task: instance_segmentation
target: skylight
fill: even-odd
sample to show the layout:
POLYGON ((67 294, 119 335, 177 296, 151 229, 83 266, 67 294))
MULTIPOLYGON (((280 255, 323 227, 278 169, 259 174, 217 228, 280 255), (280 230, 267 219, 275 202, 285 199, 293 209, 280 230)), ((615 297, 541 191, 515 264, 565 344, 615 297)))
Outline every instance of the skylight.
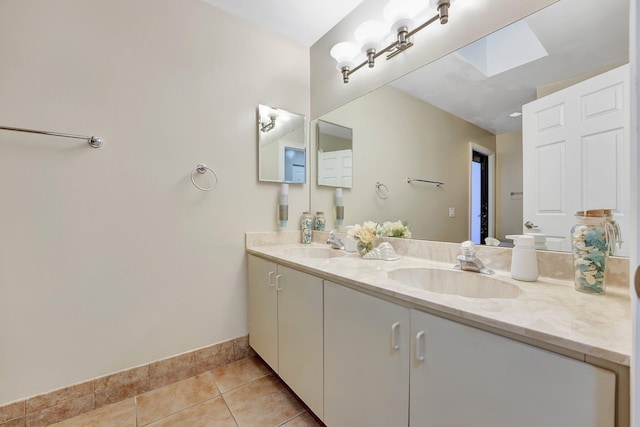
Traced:
POLYGON ((488 77, 496 75, 546 56, 549 54, 525 21, 518 21, 458 50, 457 54, 463 59, 488 77))

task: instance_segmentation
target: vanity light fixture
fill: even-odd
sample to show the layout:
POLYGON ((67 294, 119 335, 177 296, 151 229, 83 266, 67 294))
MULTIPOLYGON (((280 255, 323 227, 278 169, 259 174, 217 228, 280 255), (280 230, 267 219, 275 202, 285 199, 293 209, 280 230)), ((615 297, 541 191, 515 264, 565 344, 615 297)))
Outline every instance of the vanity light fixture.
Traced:
POLYGON ((354 32, 354 36, 361 47, 360 49, 367 57, 367 62, 369 69, 374 67, 376 54, 382 46, 384 37, 387 35, 387 29, 385 25, 378 21, 370 20, 372 21, 367 21, 359 25, 354 32))
POLYGON ((376 58, 387 52, 387 60, 412 46, 412 36, 437 20, 442 24, 447 24, 449 16, 449 8, 453 0, 389 0, 383 11, 387 24, 377 21, 367 21, 359 25, 354 32, 354 37, 358 43, 350 42, 339 42, 331 48, 330 55, 337 61, 337 68, 342 74, 344 83, 348 83, 350 75, 366 65, 370 68, 374 67, 376 58), (430 4, 434 4, 438 12, 437 14, 422 24, 414 27, 414 18, 427 8, 430 4), (383 48, 384 41, 390 33, 395 35, 395 40, 383 48), (358 64, 360 53, 366 54, 366 59, 358 64))
POLYGON ((268 132, 274 129, 275 127, 276 120, 276 116, 274 115, 269 115, 270 120, 271 121, 266 123, 262 122, 260 124, 260 128, 261 132, 268 132))

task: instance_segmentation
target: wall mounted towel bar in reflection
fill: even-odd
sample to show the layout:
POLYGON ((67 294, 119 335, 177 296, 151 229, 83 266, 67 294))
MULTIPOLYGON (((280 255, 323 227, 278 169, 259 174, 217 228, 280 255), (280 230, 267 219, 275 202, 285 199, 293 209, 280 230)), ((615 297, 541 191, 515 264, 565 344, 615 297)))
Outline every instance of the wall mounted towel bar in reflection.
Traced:
POLYGON ((513 191, 509 193, 511 195, 509 196, 523 195, 523 192, 521 191, 517 192, 513 192, 513 191))
POLYGON ((5 130, 22 132, 48 135, 68 138, 81 139, 87 140, 87 141, 91 147, 98 148, 102 147, 104 142, 101 138, 94 136, 87 136, 70 134, 57 132, 45 131, 36 130, 4 126, 0 126, 0 130, 5 130))
POLYGON ((434 184, 438 187, 439 187, 442 185, 444 185, 444 182, 428 180, 411 178, 407 178, 407 183, 410 183, 415 181, 418 182, 422 182, 434 184))

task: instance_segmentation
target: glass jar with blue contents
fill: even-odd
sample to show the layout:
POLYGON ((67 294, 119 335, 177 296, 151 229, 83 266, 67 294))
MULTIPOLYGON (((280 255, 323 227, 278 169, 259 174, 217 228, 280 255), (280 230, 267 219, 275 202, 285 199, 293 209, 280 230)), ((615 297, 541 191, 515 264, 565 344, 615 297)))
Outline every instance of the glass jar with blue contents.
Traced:
POLYGON ((302 238, 302 243, 306 244, 310 244, 312 240, 312 232, 314 225, 314 216, 308 212, 304 212, 301 218, 302 238))
POLYGON ((574 277, 575 289, 582 292, 594 294, 605 294, 605 277, 606 267, 610 250, 610 238, 605 216, 597 211, 587 211, 586 214, 580 211, 576 216, 576 225, 571 229, 572 247, 574 266, 574 277))
POLYGON ((324 217, 324 212, 320 211, 319 211, 317 212, 316 212, 314 229, 318 231, 322 231, 325 230, 326 220, 325 215, 324 217))

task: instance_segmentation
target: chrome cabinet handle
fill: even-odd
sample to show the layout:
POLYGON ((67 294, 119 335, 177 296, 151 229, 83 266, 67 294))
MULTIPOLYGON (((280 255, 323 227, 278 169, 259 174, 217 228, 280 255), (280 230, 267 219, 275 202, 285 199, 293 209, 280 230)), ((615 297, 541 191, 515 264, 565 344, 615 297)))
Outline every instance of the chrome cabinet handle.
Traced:
POLYGON ((416 335, 415 357, 416 359, 417 360, 421 362, 425 360, 424 352, 424 348, 422 346, 423 339, 425 335, 424 331, 419 331, 416 335))
POLYGON ((282 275, 276 275, 275 277, 276 281, 275 282, 276 290, 278 291, 282 291, 282 289, 279 282, 282 275))
POLYGON ((392 339, 392 348, 395 350, 399 350, 400 348, 398 341, 399 343, 399 331, 400 323, 396 322, 392 325, 391 329, 392 339))
POLYGON ((273 280, 273 275, 277 274, 276 273, 275 271, 270 271, 268 274, 268 278, 269 286, 274 288, 275 284, 273 280))

